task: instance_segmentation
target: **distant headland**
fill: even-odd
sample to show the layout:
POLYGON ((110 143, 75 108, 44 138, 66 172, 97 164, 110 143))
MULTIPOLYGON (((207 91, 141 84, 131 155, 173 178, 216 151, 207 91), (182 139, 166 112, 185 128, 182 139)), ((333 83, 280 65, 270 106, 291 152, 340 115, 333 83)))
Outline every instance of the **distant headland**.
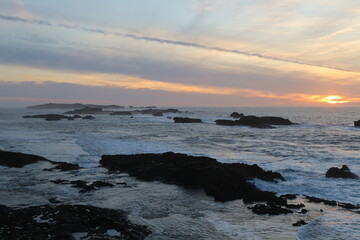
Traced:
POLYGON ((116 105, 102 105, 90 104, 72 103, 68 104, 64 103, 46 103, 48 104, 44 104, 31 106, 26 107, 29 109, 78 109, 87 107, 92 108, 115 109, 118 108, 124 108, 124 106, 116 105))

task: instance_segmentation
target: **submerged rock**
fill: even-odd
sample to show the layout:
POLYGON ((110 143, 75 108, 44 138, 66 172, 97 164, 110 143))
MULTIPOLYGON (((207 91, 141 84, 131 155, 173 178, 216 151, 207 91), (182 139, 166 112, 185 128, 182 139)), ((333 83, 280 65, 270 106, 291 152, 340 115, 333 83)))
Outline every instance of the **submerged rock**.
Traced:
POLYGON ((174 117, 173 119, 175 123, 202 123, 202 120, 200 119, 190 118, 186 117, 182 118, 184 117, 174 117))
POLYGON ((244 114, 242 113, 235 112, 231 113, 230 117, 237 118, 245 117, 244 116, 244 114))
POLYGON ((177 184, 186 187, 204 189, 206 194, 214 197, 214 200, 223 202, 232 200, 241 199, 246 203, 262 201, 275 205, 286 206, 286 200, 278 197, 273 192, 261 191, 252 183, 248 182, 249 179, 258 178, 267 181, 275 182, 278 180, 286 180, 278 173, 270 171, 265 171, 256 165, 250 165, 238 163, 226 164, 218 162, 214 159, 206 157, 197 157, 169 152, 168 153, 158 154, 115 155, 103 155, 100 164, 112 172, 118 171, 123 172, 142 180, 151 181, 157 180, 167 183, 177 184))
POLYGON ((82 205, 60 205, 53 207, 47 205, 15 209, 0 205, 0 239, 75 239, 76 233, 83 233, 85 239, 143 239, 152 232, 147 227, 133 224, 128 220, 125 212, 121 211, 82 205), (117 237, 115 238, 108 235, 109 230, 115 232, 117 237))
POLYGON ((329 178, 346 178, 359 179, 359 177, 355 174, 351 172, 347 165, 343 165, 342 168, 333 167, 329 169, 326 173, 326 177, 329 178))
POLYGON ((87 120, 92 120, 96 118, 90 115, 86 115, 88 116, 82 117, 82 119, 87 120))
POLYGON ((50 161, 55 164, 56 164, 56 166, 52 168, 48 169, 43 169, 49 171, 55 170, 66 171, 71 171, 80 169, 80 166, 77 164, 70 163, 64 162, 56 162, 50 161))

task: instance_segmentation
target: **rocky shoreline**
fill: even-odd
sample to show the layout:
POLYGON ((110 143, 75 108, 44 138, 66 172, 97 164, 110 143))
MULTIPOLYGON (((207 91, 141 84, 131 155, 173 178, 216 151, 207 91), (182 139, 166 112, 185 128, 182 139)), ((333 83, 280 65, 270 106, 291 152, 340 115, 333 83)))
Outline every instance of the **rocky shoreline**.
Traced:
POLYGON ((46 205, 15 209, 0 205, 0 238, 5 240, 20 239, 74 239, 86 238, 87 239, 125 239, 138 240, 143 239, 152 232, 147 227, 133 224, 127 218, 127 214, 123 211, 100 208, 92 206, 80 205, 60 205, 54 206, 46 205))
MULTIPOLYGON (((126 173, 142 181, 158 181, 168 184, 173 184, 192 189, 202 189, 207 195, 212 196, 216 202, 224 202, 241 199, 253 213, 261 215, 297 214, 296 216, 304 215, 309 211, 304 204, 295 202, 300 198, 310 203, 321 204, 346 209, 360 214, 360 206, 347 203, 327 200, 310 196, 300 196, 290 194, 279 196, 275 193, 258 189, 250 180, 257 178, 265 181, 276 182, 285 180, 280 173, 264 170, 255 164, 251 165, 236 163, 228 164, 219 162, 212 158, 192 156, 170 152, 159 154, 107 155, 101 157, 100 166, 106 168, 114 178, 120 178, 126 173)), ((40 239, 60 239, 75 239, 73 234, 84 234, 81 236, 97 239, 144 239, 151 231, 146 227, 133 224, 127 220, 125 213, 121 211, 82 205, 65 205, 56 199, 49 199, 49 205, 43 205, 16 209, 0 205, 0 239, 11 239, 11 235, 17 238, 40 239)), ((81 168, 76 164, 61 162, 55 162, 39 156, 13 152, 0 151, 0 166, 20 168, 24 166, 42 161, 51 163, 54 167, 42 170, 49 171, 73 171, 78 172, 81 168)), ((62 184, 79 189, 80 194, 106 187, 115 187, 112 183, 101 181, 88 182, 81 180, 70 181, 70 180, 57 179, 48 181, 54 184, 62 184)), ((293 223, 294 227, 308 224, 301 219, 293 223)))

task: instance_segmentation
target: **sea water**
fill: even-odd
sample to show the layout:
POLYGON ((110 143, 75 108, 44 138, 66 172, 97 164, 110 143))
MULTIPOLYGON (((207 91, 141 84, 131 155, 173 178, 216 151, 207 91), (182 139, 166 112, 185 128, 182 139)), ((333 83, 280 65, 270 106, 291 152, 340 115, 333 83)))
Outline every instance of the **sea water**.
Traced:
POLYGON ((160 117, 149 115, 136 115, 132 118, 127 116, 94 115, 96 120, 46 121, 42 119, 23 119, 22 115, 61 113, 61 110, 0 109, 0 150, 13 151, 39 155, 51 160, 78 163, 83 169, 76 174, 68 173, 40 171, 45 163, 32 164, 20 169, 0 167, 0 204, 17 207, 46 204, 51 197, 63 203, 78 203, 127 210, 132 221, 149 226, 153 232, 148 239, 329 239, 360 239, 359 214, 351 211, 304 202, 310 212, 304 216, 299 214, 274 216, 259 216, 252 213, 240 200, 223 203, 214 202, 212 198, 197 190, 190 190, 177 186, 154 182, 142 182, 126 176, 108 175, 105 169, 98 167, 101 155, 110 154, 162 153, 170 151, 198 156, 207 156, 226 163, 240 162, 250 164, 257 164, 264 169, 280 172, 287 181, 276 184, 258 180, 253 180, 260 189, 273 191, 280 195, 290 193, 311 196, 356 204, 360 204, 360 187, 359 180, 325 178, 325 172, 331 167, 346 164, 355 174, 360 175, 360 128, 354 127, 353 122, 360 119, 360 108, 179 108, 183 113, 170 113, 160 117), (235 126, 220 126, 213 123, 217 119, 232 119, 228 116, 233 110, 247 115, 284 117, 299 124, 290 126, 278 126, 273 129, 263 129, 235 126), (127 182, 127 188, 120 184, 113 188, 105 188, 92 192, 83 194, 67 185, 57 185, 49 183, 49 179, 83 180, 90 181, 103 180, 115 183, 127 182), (175 124, 171 118, 177 116, 199 118, 205 123, 187 124, 175 124), (309 224, 300 228, 291 227, 291 223, 299 219, 305 219, 309 224))

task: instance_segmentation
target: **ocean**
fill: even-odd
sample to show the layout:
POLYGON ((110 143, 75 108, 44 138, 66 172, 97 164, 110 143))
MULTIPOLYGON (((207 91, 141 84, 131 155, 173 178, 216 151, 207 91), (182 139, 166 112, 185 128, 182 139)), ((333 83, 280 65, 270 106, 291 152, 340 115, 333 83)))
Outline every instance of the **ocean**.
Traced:
POLYGON ((70 204, 78 203, 123 210, 127 211, 132 222, 148 226, 154 232, 146 239, 280 239, 317 240, 342 239, 351 240, 360 239, 360 214, 349 210, 317 204, 309 203, 304 199, 300 199, 309 211, 306 215, 298 214, 273 216, 253 214, 241 200, 222 203, 214 201, 201 190, 187 189, 178 186, 156 182, 142 182, 126 175, 112 175, 98 165, 103 154, 126 154, 176 152, 197 156, 208 156, 225 163, 239 162, 249 164, 257 164, 265 170, 278 171, 287 181, 276 183, 254 180, 255 185, 262 190, 275 191, 278 195, 287 194, 305 195, 354 204, 360 204, 360 180, 326 178, 325 173, 331 167, 341 167, 344 163, 356 174, 360 176, 360 128, 355 128, 353 122, 360 119, 360 108, 325 108, 245 107, 219 108, 212 107, 202 108, 183 107, 178 109, 183 113, 169 113, 159 117, 140 114, 133 117, 98 114, 95 120, 53 121, 45 121, 41 119, 24 119, 23 115, 62 113, 62 110, 0 109, 0 150, 20 152, 39 155, 54 161, 77 163, 83 168, 75 175, 69 172, 53 172, 39 171, 46 163, 36 163, 20 169, 0 167, 0 204, 15 207, 21 207, 48 204, 50 198, 55 198, 63 203, 70 204), (228 116, 235 111, 248 115, 265 116, 280 116, 299 124, 288 126, 277 126, 273 129, 261 129, 239 126, 222 126, 214 124, 216 119, 233 119, 228 116), (87 193, 79 193, 77 189, 49 183, 48 179, 80 179, 89 181, 102 180, 115 183, 126 182, 128 187, 119 184, 113 188, 105 188, 87 193), (195 118, 199 118, 205 123, 179 124, 170 119, 175 116, 195 118), (293 228, 292 223, 299 219, 307 220, 307 225, 293 228))

